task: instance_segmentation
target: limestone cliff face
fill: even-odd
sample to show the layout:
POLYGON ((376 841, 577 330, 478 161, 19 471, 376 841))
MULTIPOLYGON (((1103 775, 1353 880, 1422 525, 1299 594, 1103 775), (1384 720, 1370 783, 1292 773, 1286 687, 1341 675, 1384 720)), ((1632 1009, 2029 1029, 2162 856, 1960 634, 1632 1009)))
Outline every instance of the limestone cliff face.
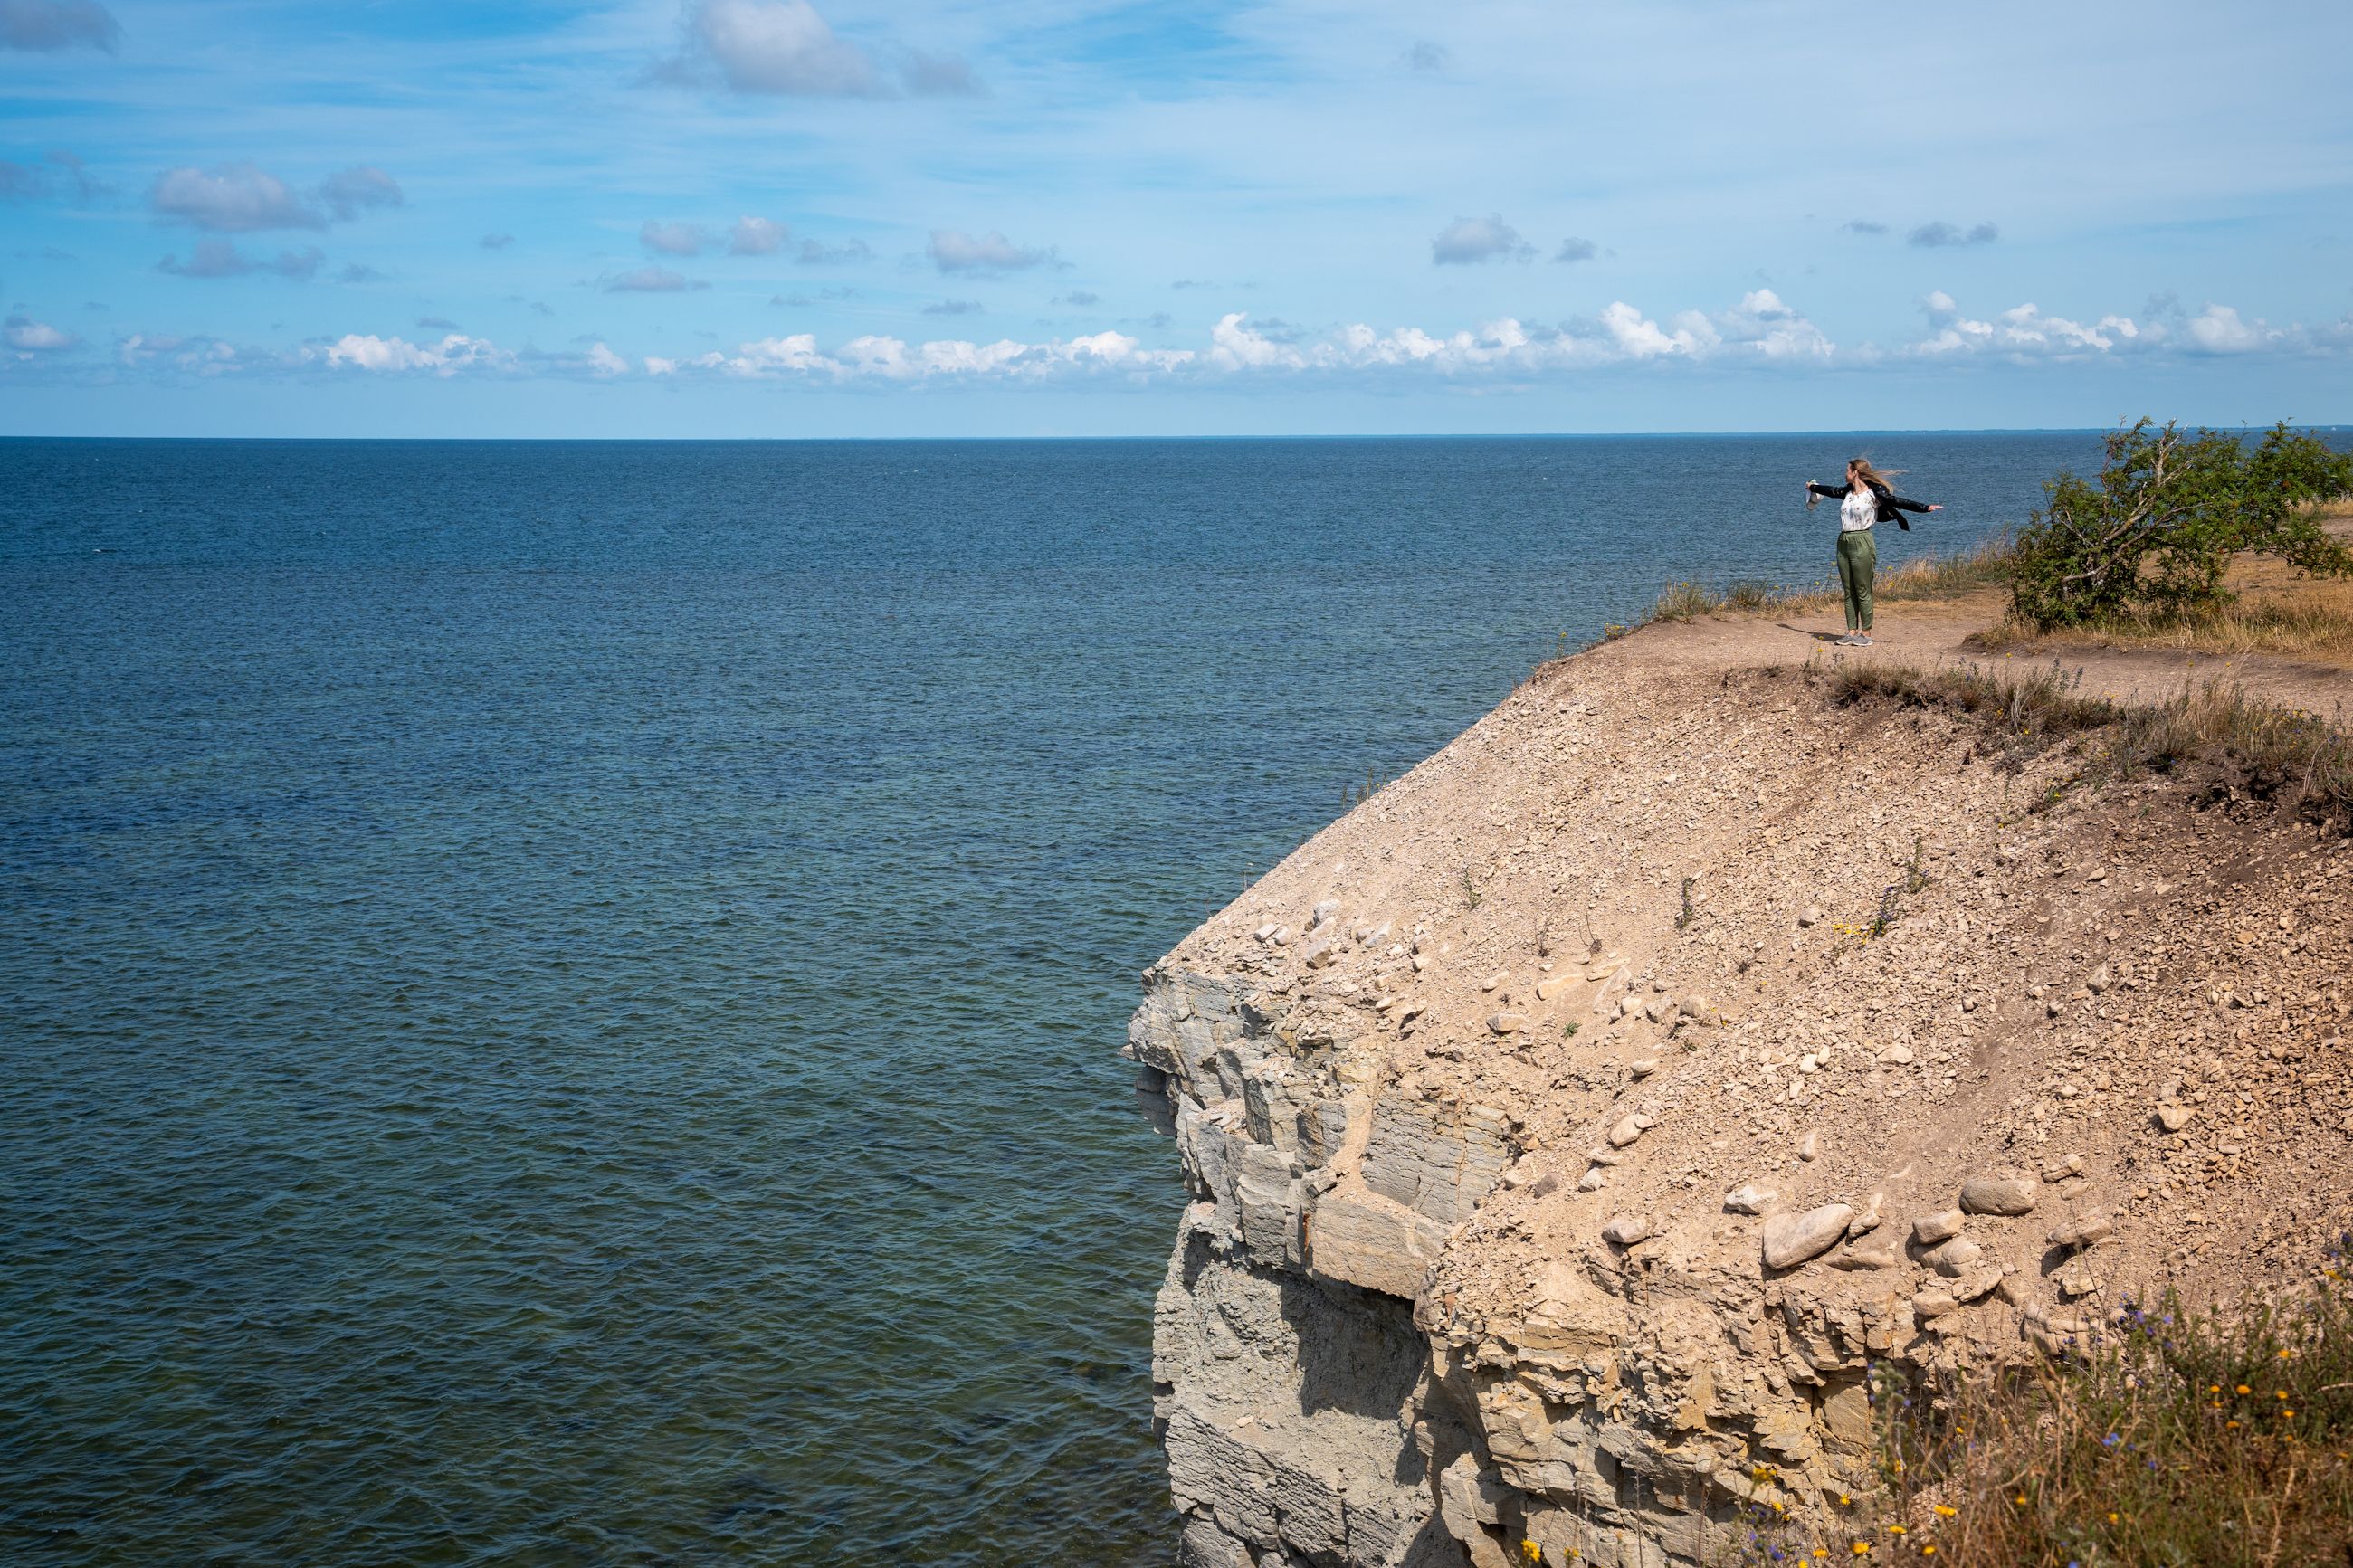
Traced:
POLYGON ((1697 672, 1612 647, 1551 671, 1436 757, 1309 844, 1151 971, 1128 1037, 1145 1109, 1174 1140, 1191 1195, 1155 1315, 1156 1405, 1188 1567, 1713 1563, 1746 1540, 1758 1509, 1818 1519, 1870 1479, 1869 1369, 2030 1354, 2094 1328, 2126 1286, 2291 1279, 2347 1219, 2353 1084, 2343 1065, 2353 885, 2342 841, 2256 814, 2200 810, 2167 783, 2092 788, 2064 746, 1988 742, 1976 726, 1937 712, 1841 706, 1804 674, 1697 672))

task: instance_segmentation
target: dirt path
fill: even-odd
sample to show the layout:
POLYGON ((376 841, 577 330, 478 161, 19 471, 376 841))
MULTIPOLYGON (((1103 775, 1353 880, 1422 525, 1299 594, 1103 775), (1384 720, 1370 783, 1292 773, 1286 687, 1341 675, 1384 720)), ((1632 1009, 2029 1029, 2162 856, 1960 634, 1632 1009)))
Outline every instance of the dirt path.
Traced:
POLYGON ((1881 606, 1870 649, 1846 648, 1832 644, 1843 628, 1839 610, 1701 617, 1686 623, 1653 625, 1594 654, 1607 657, 1614 647, 1642 661, 1716 669, 1801 663, 1810 658, 1894 659, 1919 665, 2029 666, 2056 663, 2072 676, 2080 670, 2084 689, 2121 700, 2147 702, 2168 697, 2213 679, 2236 683, 2269 701, 2353 723, 2353 676, 2339 668, 2267 655, 2191 655, 2169 650, 2073 649, 2055 654, 1989 655, 1966 647, 1966 638, 2000 620, 2005 598, 1998 592, 1984 592, 1947 600, 1897 603, 1881 606))

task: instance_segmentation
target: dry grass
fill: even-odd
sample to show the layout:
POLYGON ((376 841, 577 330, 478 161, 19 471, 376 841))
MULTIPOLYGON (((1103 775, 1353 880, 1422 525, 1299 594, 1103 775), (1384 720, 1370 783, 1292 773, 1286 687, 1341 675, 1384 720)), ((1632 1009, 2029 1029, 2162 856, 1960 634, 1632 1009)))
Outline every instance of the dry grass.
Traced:
MULTIPOLYGON (((1681 622, 1707 615, 1807 612, 1840 604, 1841 595, 1838 587, 1822 583, 1798 588, 1757 579, 1739 579, 1718 590, 1690 580, 1669 583, 1636 626, 1663 621, 1681 622)), ((2010 540, 2001 536, 1958 554, 1919 559, 1878 574, 1873 591, 1879 602, 1903 602, 1955 597, 2006 584, 2011 554, 2010 540)))
POLYGON ((2054 1363, 1970 1380, 1932 1403, 1917 1388, 1879 1390, 1882 1475, 1892 1503, 1877 1542, 1889 1557, 1924 1557, 1962 1568, 2137 1568, 2141 1564, 2261 1568, 2353 1563, 2353 1322, 2340 1284, 2329 1281, 2291 1308, 2194 1317, 2170 1299, 2147 1310, 2128 1304, 2123 1321, 2076 1344, 2054 1363))
POLYGON ((2065 740, 2076 746, 2085 763, 2068 785, 2095 785, 2151 772, 2195 775, 2211 795, 2275 801, 2320 820, 2342 821, 2353 809, 2353 736, 2347 733, 2343 710, 2323 718, 2253 698, 2237 685, 2211 679, 2158 704, 2127 705, 2082 694, 2080 672, 2071 679, 2060 665, 2020 671, 1968 665, 1925 668, 1894 660, 1840 662, 1828 672, 1835 695, 1844 702, 1873 698, 1959 709, 1978 717, 1998 746, 2011 754, 2037 752, 2065 740))

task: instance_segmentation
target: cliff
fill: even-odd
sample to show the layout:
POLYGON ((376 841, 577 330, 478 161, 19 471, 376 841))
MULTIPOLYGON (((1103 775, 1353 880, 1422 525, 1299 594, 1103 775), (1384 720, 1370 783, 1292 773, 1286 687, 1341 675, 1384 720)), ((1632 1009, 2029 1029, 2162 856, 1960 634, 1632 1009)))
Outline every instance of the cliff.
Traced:
POLYGON ((1308 843, 1149 971, 1129 1036, 1143 1105, 1175 1139, 1190 1194, 1155 1314, 1157 1405, 1187 1564, 1698 1564, 1725 1559, 1758 1501, 1804 1516, 1869 1483, 1869 1365, 1923 1370, 2037 1353, 2093 1331, 2129 1297, 2171 1285, 2202 1300, 2292 1284, 2353 1221, 2353 1070, 2344 1058, 2353 964, 2353 860, 2339 832, 2205 779, 2101 776, 2100 738, 1997 734, 1967 712, 1845 696, 1820 671, 1704 656, 1715 632, 1663 626, 1549 667, 1464 735, 1308 843))

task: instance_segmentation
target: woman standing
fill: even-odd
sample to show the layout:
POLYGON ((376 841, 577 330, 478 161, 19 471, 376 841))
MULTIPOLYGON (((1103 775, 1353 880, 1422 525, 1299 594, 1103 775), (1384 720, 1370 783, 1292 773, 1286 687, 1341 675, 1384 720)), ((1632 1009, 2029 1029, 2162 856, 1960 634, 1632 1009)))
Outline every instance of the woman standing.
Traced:
POLYGON ((1869 632, 1873 625, 1873 588, 1877 553, 1872 531, 1875 523, 1893 521, 1907 531, 1910 526, 1900 512, 1932 512, 1942 509, 1938 504, 1926 504, 1894 495, 1888 483, 1889 476, 1876 469, 1866 458, 1856 457, 1847 463, 1847 483, 1829 487, 1807 481, 1809 508, 1824 497, 1841 499, 1841 531, 1837 550, 1838 570, 1843 590, 1847 634, 1836 640, 1841 646, 1872 647, 1869 632))

